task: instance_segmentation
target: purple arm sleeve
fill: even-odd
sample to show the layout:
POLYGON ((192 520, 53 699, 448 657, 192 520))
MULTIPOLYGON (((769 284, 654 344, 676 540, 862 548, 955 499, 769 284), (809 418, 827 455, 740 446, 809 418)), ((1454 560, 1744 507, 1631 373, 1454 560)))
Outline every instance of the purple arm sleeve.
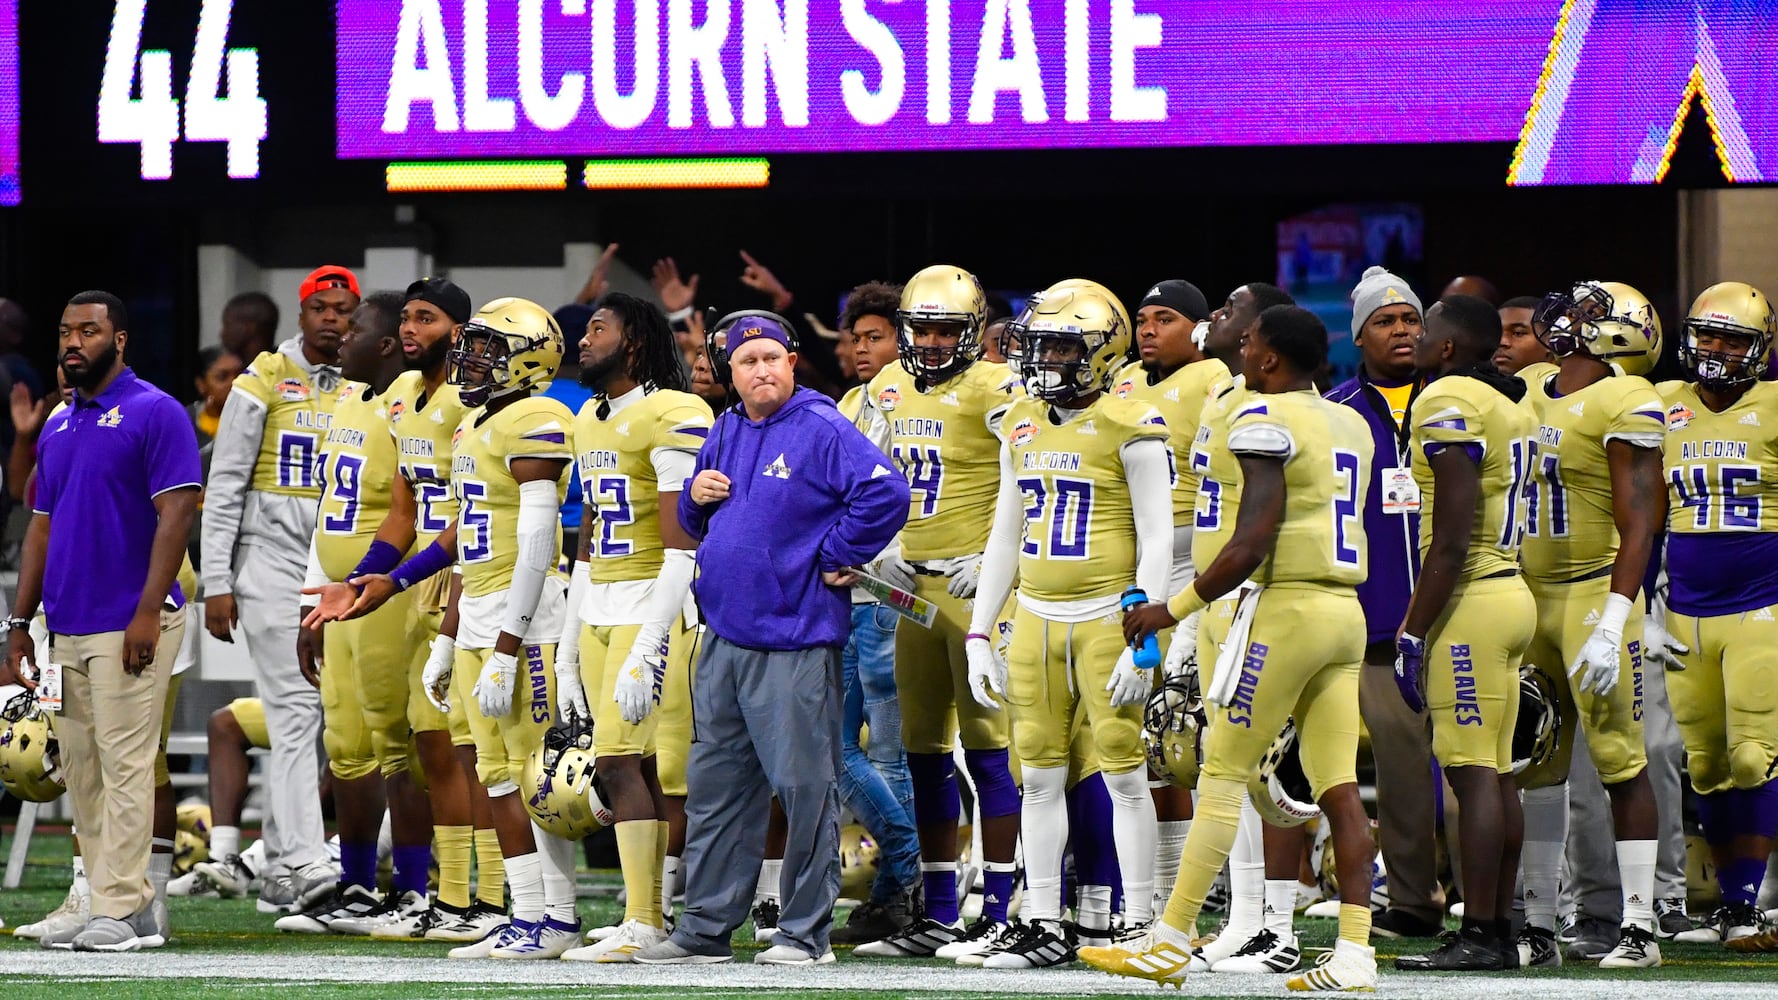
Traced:
POLYGON ((455 554, 435 541, 426 548, 399 565, 391 574, 399 590, 403 591, 448 568, 455 562, 455 554))

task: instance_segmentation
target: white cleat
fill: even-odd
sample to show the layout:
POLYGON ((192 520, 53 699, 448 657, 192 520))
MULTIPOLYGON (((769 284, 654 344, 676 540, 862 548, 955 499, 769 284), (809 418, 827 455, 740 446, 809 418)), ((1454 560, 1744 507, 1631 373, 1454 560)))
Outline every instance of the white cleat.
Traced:
POLYGON ((630 920, 618 925, 614 933, 595 943, 572 949, 562 954, 562 958, 571 961, 585 961, 605 963, 630 963, 635 952, 667 940, 667 932, 663 929, 654 927, 635 920, 630 920))
POLYGON ((1621 929, 1619 943, 1599 962, 1599 967, 1609 969, 1632 968, 1657 968, 1663 963, 1659 944, 1652 932, 1637 924, 1627 924, 1621 929))
POLYGON ((1333 950, 1323 955, 1315 966, 1289 979, 1286 986, 1292 992, 1375 992, 1378 984, 1378 973, 1374 948, 1339 939, 1333 950))
POLYGON ((1270 929, 1263 929, 1249 938, 1231 957, 1213 963, 1212 972, 1235 974, 1280 974, 1295 970, 1301 962, 1301 951, 1295 932, 1282 936, 1270 929))

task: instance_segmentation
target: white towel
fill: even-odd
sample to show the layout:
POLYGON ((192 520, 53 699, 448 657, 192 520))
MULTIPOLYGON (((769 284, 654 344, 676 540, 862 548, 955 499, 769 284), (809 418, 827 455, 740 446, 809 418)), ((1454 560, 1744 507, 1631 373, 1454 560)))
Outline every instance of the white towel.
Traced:
POLYGON ((1254 612, 1262 587, 1250 582, 1242 586, 1229 634, 1218 655, 1212 686, 1205 696, 1207 702, 1218 707, 1227 707, 1234 697, 1239 683, 1244 656, 1248 646, 1254 612))

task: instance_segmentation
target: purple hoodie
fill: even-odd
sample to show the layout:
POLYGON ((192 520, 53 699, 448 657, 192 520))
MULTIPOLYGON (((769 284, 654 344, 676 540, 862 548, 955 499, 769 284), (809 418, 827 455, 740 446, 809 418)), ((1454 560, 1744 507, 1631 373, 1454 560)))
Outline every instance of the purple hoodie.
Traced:
POLYGON ((824 585, 821 573, 872 561, 902 528, 909 511, 909 485, 876 447, 821 394, 800 386, 782 408, 761 422, 751 421, 740 404, 720 414, 697 458, 697 472, 714 468, 731 478, 730 497, 712 505, 695 504, 689 487, 680 493, 678 518, 699 543, 694 589, 703 618, 718 635, 734 644, 756 649, 789 650, 844 646, 850 630, 850 590, 824 585))
POLYGON ((1400 456, 1406 453, 1408 437, 1406 421, 1398 430, 1388 404, 1361 367, 1357 376, 1331 389, 1325 399, 1353 408, 1369 426, 1374 444, 1370 489, 1363 519, 1368 545, 1368 578, 1356 588, 1366 619, 1367 643, 1392 642, 1404 619, 1419 570, 1419 515, 1386 514, 1381 507, 1385 493, 1382 483, 1384 469, 1404 465, 1400 456))

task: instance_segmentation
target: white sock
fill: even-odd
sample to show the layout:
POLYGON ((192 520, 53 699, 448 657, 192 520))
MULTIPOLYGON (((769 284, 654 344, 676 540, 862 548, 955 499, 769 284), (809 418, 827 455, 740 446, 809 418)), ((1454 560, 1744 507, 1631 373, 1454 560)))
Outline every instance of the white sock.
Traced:
POLYGON ((1275 932, 1282 939, 1288 939, 1293 932, 1293 922, 1298 883, 1295 878, 1269 879, 1265 881, 1264 923, 1266 928, 1275 932))
POLYGON ((1153 799, 1148 789, 1145 771, 1140 768, 1121 774, 1101 773, 1113 805, 1113 833, 1123 884, 1126 915, 1133 923, 1148 923, 1154 915, 1154 861, 1157 836, 1157 823, 1153 799))
POLYGON ((383 863, 392 861, 393 853, 393 834, 391 813, 385 809, 382 819, 377 838, 378 863, 380 867, 383 863))
POLYGON ((533 825, 533 835, 539 849, 544 910, 548 917, 565 924, 578 925, 575 909, 575 843, 549 834, 533 825))
POLYGON ((1156 851, 1154 866, 1155 887, 1153 896, 1156 907, 1163 907, 1170 898, 1176 881, 1185 841, 1189 833, 1191 820, 1178 821, 1160 821, 1157 825, 1156 851))
POLYGON ((1567 785, 1525 790, 1523 803, 1525 837, 1522 852, 1521 869, 1523 876, 1526 919, 1528 924, 1553 932, 1557 929, 1557 910, 1560 899, 1560 875, 1567 836, 1569 811, 1567 785))
POLYGON ((781 886, 783 858, 766 858, 762 862, 756 886, 755 902, 767 901, 778 902, 781 897, 781 886))
POLYGON ((663 862, 662 895, 662 912, 664 916, 669 915, 673 912, 673 902, 679 891, 680 868, 681 858, 677 856, 666 855, 663 862))
POLYGON ((542 871, 542 859, 537 851, 505 858, 506 885, 511 899, 511 919, 532 922, 540 921, 545 916, 545 901, 542 871))
POLYGON ((171 875, 173 856, 171 849, 173 845, 171 841, 156 838, 151 842, 154 848, 166 847, 166 851, 155 851, 150 854, 147 872, 156 900, 165 902, 167 885, 171 875))
POLYGON ((1023 769, 1024 790, 1021 811, 1021 836, 1023 840, 1026 871, 1026 887, 1020 915, 1026 922, 1039 919, 1060 920, 1062 911, 1061 890, 1063 852, 1070 832, 1065 795, 1068 768, 1064 767, 1036 767, 1026 763, 1023 769))
POLYGON ((72 857, 72 888, 75 893, 84 897, 90 897, 91 893, 90 883, 87 876, 83 855, 77 854, 72 857))
POLYGON ((212 857, 219 859, 225 859, 231 855, 239 855, 240 829, 235 826, 216 826, 211 829, 209 850, 212 857))
POLYGON ((1230 929, 1249 933, 1263 928, 1265 876, 1263 837, 1263 823, 1248 797, 1244 795, 1237 835, 1230 854, 1229 866, 1231 895, 1228 925, 1230 929))
POLYGON ((1654 926, 1653 891, 1658 840, 1620 840, 1615 843, 1623 897, 1623 924, 1634 924, 1652 932, 1654 926))
POLYGON ((1758 906, 1762 909, 1770 909, 1778 905, 1778 851, 1768 858, 1767 869, 1758 894, 1758 906))
POLYGON ((1078 904, 1075 915, 1077 925, 1084 931, 1108 932, 1111 924, 1111 910, 1112 888, 1108 886, 1082 884, 1079 888, 1078 904))

